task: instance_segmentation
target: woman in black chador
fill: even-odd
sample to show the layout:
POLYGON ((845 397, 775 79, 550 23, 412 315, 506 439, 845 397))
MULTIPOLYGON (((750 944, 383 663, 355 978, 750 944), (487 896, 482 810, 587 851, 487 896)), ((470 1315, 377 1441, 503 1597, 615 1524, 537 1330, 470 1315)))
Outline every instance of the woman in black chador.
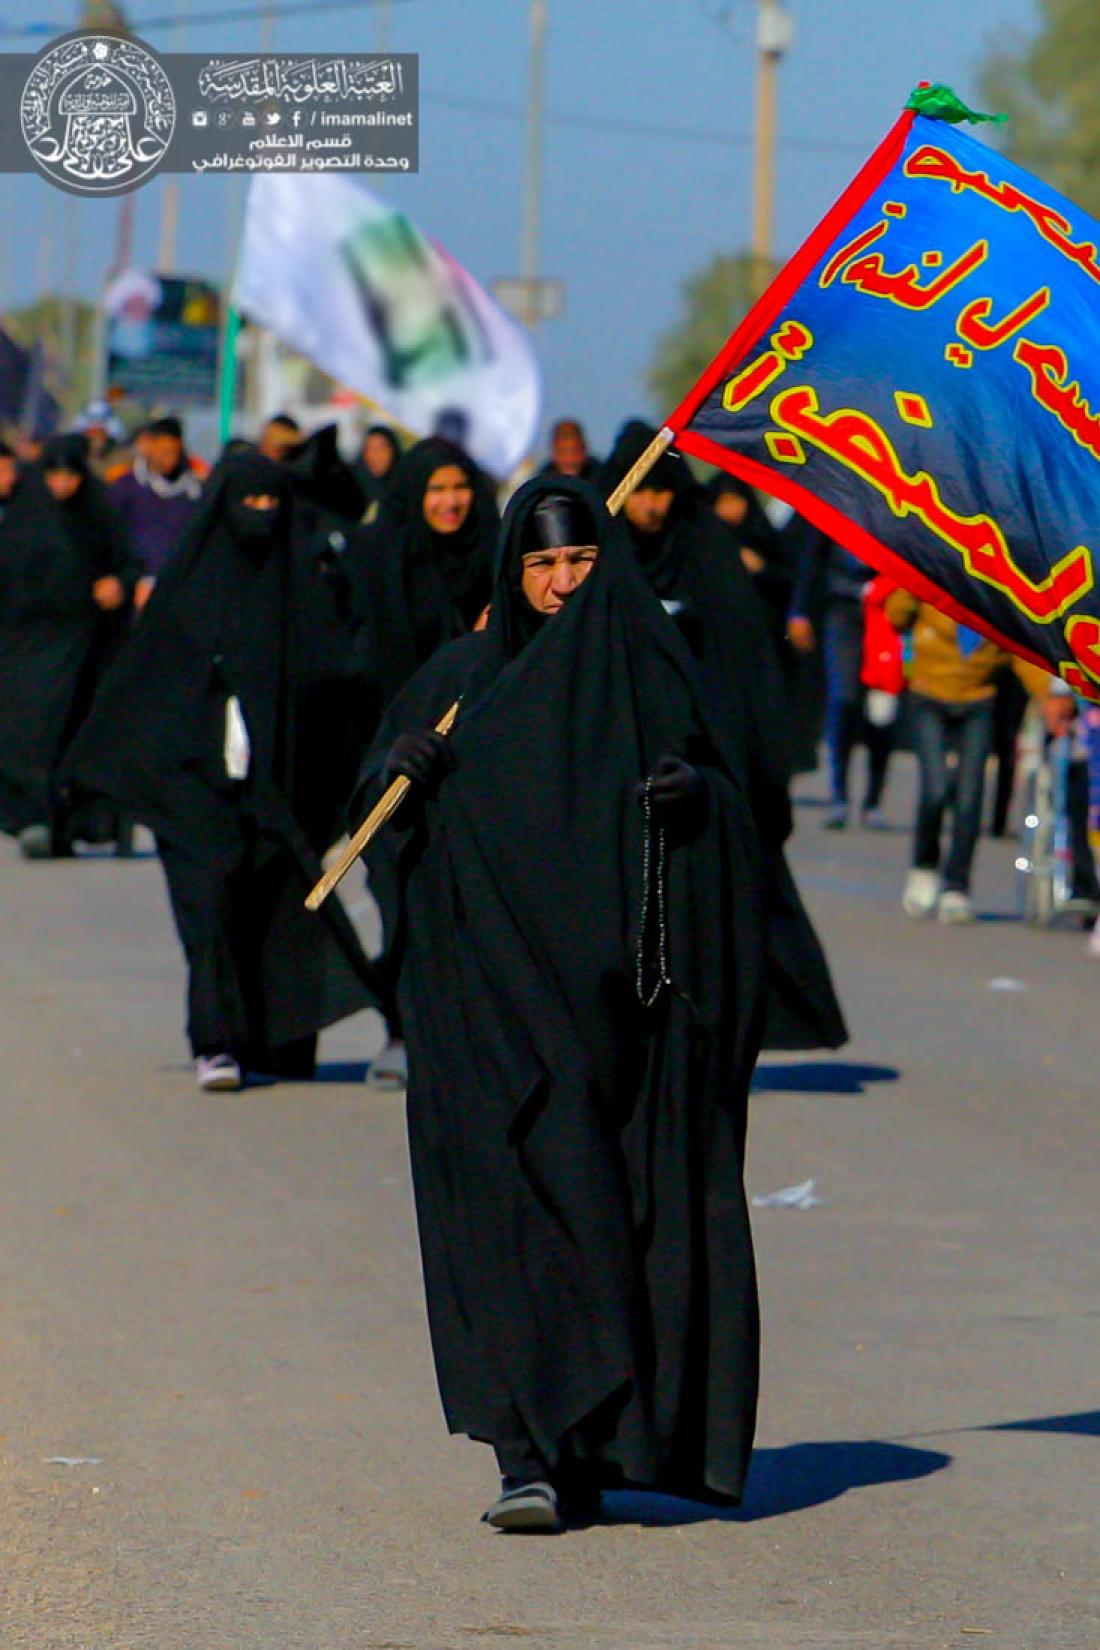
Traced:
POLYGON ((46 445, 39 469, 18 471, 6 448, 0 455, 6 475, 0 498, 0 791, 0 828, 17 836, 27 857, 46 858, 71 852, 74 821, 59 807, 53 779, 61 755, 86 713, 110 651, 117 645, 135 577, 122 524, 98 479, 89 472, 85 437, 77 435, 54 438, 46 445))
POLYGON ((372 878, 388 879, 397 920, 386 935, 409 1049, 409 1133, 436 1369, 450 1429, 493 1445, 504 1483, 485 1519, 500 1529, 556 1529, 572 1511, 592 1510, 600 1487, 631 1483, 734 1502, 740 1497, 753 1439, 758 1367, 757 1295, 742 1172, 748 1086, 760 1038, 764 955, 760 847, 736 752, 709 716, 695 661, 640 575, 600 496, 582 481, 550 476, 526 483, 506 514, 488 629, 444 648, 392 705, 365 768, 357 818, 396 774, 413 781, 409 797, 368 855, 372 878), (429 730, 460 695, 459 721, 449 741, 429 730))
MULTIPOLYGON (((361 621, 352 667, 366 709, 358 721, 366 721, 374 732, 382 712, 419 668, 447 643, 473 630, 483 616, 491 594, 493 557, 500 524, 493 484, 465 453, 444 438, 431 437, 418 442, 396 463, 373 525, 361 529, 353 541, 351 557, 361 621)), ((407 1069, 399 1012, 391 995, 382 1002, 388 1037, 386 1049, 371 1063, 370 1080, 383 1087, 403 1087, 407 1069)), ((387 888, 373 886, 386 922, 387 888)))
MULTIPOLYGON (((75 791, 109 796, 156 832, 176 923, 189 965, 188 1028, 201 1088, 237 1088, 246 1069, 297 1077, 312 1075, 317 1031, 372 1002, 366 961, 343 908, 331 901, 320 921, 301 905, 320 868, 304 828, 305 802, 296 792, 301 627, 315 610, 304 584, 308 564, 291 550, 288 476, 281 467, 255 454, 227 460, 209 480, 202 503, 65 763, 64 776, 75 791)), ((311 815, 329 813, 313 797, 311 815)))
POLYGON ((492 483, 462 451, 444 439, 433 437, 418 442, 398 461, 374 523, 361 531, 355 551, 365 585, 363 605, 368 621, 364 642, 383 708, 440 646, 473 629, 488 603, 492 582, 492 562, 499 522, 492 483))
MULTIPOLYGON (((807 915, 782 850, 792 827, 788 787, 791 774, 792 731, 788 696, 767 622, 737 546, 679 455, 668 453, 659 460, 623 506, 624 527, 643 575, 676 623, 697 662, 711 713, 737 747, 764 849, 768 925, 767 1010, 764 1045, 768 1050, 803 1050, 841 1047, 848 1035, 822 948, 807 915)), ((601 474, 601 491, 609 494, 647 448, 657 431, 633 419, 624 426, 601 474)))

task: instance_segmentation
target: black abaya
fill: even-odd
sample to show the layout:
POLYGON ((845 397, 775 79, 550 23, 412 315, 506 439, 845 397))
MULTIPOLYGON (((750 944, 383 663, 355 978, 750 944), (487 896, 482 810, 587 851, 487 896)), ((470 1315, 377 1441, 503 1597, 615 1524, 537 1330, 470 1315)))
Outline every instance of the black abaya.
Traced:
MULTIPOLYGON (((92 587, 95 579, 112 574, 126 579, 125 546, 105 508, 103 520, 76 497, 68 507, 55 502, 37 470, 22 471, 14 495, 5 504, 0 525, 0 829, 15 835, 30 825, 46 825, 54 815, 53 775, 65 745, 88 708, 111 625, 93 602, 92 587)), ((91 477, 80 490, 102 487, 91 477)))
POLYGON ((383 782, 385 753, 399 731, 430 727, 458 693, 464 701, 452 742, 457 764, 432 802, 410 802, 370 853, 371 880, 386 879, 400 915, 387 934, 409 1047, 409 1129, 433 1346, 449 1427, 495 1445, 506 1471, 539 1463, 555 1475, 584 1462, 599 1481, 643 1483, 685 1493, 739 1497, 752 1444, 757 1387, 758 1317, 751 1241, 742 1177, 748 1086, 760 1035, 764 954, 758 833, 723 732, 712 724, 691 655, 640 577, 600 499, 579 481, 537 478, 515 496, 506 519, 489 631, 457 641, 434 657, 392 706, 369 760, 356 811, 366 808, 383 782), (515 565, 529 512, 543 495, 574 491, 597 516, 601 556, 581 589, 525 645, 515 565), (635 790, 665 752, 684 757, 705 776, 706 816, 668 840, 666 875, 635 790), (664 929, 673 986, 644 1007, 636 982, 640 947, 648 998, 664 929))
MULTIPOLYGON (((765 853, 768 924, 768 1007, 764 1046, 771 1051, 841 1047, 848 1035, 821 944, 807 915, 782 849, 792 827, 788 791, 791 757, 786 695, 767 624, 736 546, 678 455, 665 455, 649 482, 675 494, 665 529, 654 535, 628 529, 630 540, 645 578, 673 615, 700 668, 711 715, 722 727, 744 774, 765 853)), ((639 420, 625 426, 602 475, 601 490, 609 495, 657 433, 639 420)))
POLYGON ((189 1007, 194 1053, 229 1052, 260 1070, 278 1066, 284 1050, 373 1001, 366 960, 342 905, 331 900, 317 917, 301 905, 321 869, 293 805, 300 609, 294 601, 296 564, 289 540, 289 481, 280 468, 255 455, 227 460, 210 479, 199 510, 156 588, 128 646, 104 683, 92 715, 66 759, 64 773, 76 791, 110 796, 157 833, 191 976, 189 1007), (251 748, 247 777, 230 778, 224 754, 229 699, 239 702, 251 748), (242 500, 265 493, 281 500, 278 518, 259 522, 242 500))

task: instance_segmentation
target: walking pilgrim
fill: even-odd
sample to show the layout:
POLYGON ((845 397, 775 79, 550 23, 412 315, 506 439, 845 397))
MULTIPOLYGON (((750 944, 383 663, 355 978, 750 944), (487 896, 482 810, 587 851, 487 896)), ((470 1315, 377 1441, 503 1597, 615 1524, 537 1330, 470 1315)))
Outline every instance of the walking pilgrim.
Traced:
MULTIPOLYGON (((491 594, 493 556, 499 524, 494 485, 472 460, 449 440, 430 436, 411 447, 395 466, 373 523, 356 534, 353 551, 359 610, 363 617, 353 670, 370 703, 365 713, 375 726, 386 707, 422 665, 447 643, 471 631, 483 618, 491 594)), ((387 1046, 370 1066, 370 1080, 379 1087, 403 1088, 408 1071, 399 1011, 385 964, 379 970, 388 1035, 387 1046)), ((397 915, 387 909, 390 885, 380 879, 371 885, 386 924, 392 925, 397 915)))
MULTIPOLYGON (((675 622, 696 660, 712 717, 723 725, 729 747, 736 749, 764 852, 767 929, 767 1009, 763 1046, 774 1051, 841 1047, 848 1035, 822 947, 806 912, 782 850, 793 826, 788 792, 795 735, 781 666, 767 618, 736 544, 678 453, 664 453, 647 473, 622 506, 626 534, 645 578, 675 622)), ((650 446, 658 431, 639 420, 625 424, 601 474, 601 490, 610 494, 650 446)))
MULTIPOLYGON (((78 822, 63 806, 57 783, 58 767, 67 746, 89 710, 99 677, 120 641, 136 574, 120 518, 109 503, 104 485, 91 470, 85 436, 78 434, 50 439, 37 468, 19 466, 8 448, 0 448, 0 731, 0 828, 18 837, 25 857, 43 859, 70 855, 78 822)), ((108 838, 116 829, 113 821, 106 828, 108 838)), ((99 834, 86 820, 88 833, 99 834)))
POLYGON ((320 920, 303 909, 303 898, 321 868, 308 824, 333 811, 302 795, 299 714, 305 658, 313 680, 320 672, 316 638, 302 635, 316 620, 317 594, 305 585, 309 563, 292 547, 292 482, 285 467, 254 453, 226 460, 211 477, 198 512, 157 583, 134 635, 102 687, 94 712, 66 758, 65 775, 74 792, 112 797, 155 831, 188 971, 188 1030, 201 1089, 235 1090, 248 1070, 297 1079, 313 1075, 318 1030, 373 1003, 368 965, 343 907, 332 901, 320 920))
POLYGON ((499 1530, 553 1531, 596 1510, 601 1489, 630 1483, 732 1504, 741 1496, 754 1433, 758 1364, 757 1290, 742 1173, 748 1088, 762 1033, 765 974, 763 854, 742 753, 748 734, 738 705, 719 721, 695 658, 648 585, 600 494, 578 479, 550 475, 529 481, 511 501, 503 527, 487 628, 446 645, 412 679, 389 709, 365 765, 355 811, 359 819, 398 775, 412 782, 404 802, 366 854, 372 880, 389 886, 387 946, 409 1049, 408 1124, 436 1372, 449 1428, 493 1447, 502 1484, 484 1518, 499 1530), (455 700, 461 703, 451 738, 432 731, 455 700))

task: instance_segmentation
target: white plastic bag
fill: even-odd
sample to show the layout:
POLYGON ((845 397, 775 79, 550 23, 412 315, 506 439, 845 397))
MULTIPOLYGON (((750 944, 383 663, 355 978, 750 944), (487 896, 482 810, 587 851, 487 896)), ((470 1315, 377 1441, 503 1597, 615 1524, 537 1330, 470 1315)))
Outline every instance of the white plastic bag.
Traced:
POLYGON ((247 778, 250 768, 251 749, 249 737, 239 700, 236 696, 229 696, 226 706, 223 756, 226 773, 230 779, 241 781, 247 778))

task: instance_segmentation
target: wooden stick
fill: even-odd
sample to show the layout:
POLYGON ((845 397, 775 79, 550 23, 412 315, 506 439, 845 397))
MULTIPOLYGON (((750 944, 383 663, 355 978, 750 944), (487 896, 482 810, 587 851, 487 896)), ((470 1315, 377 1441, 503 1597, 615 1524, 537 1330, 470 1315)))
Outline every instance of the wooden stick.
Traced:
POLYGON ((657 435, 607 499, 607 511, 613 515, 618 514, 626 500, 636 489, 675 439, 675 432, 666 426, 661 428, 657 435))
MULTIPOLYGON (((400 775, 389 787, 349 843, 347 848, 338 861, 313 888, 305 903, 307 909, 316 912, 339 884, 384 824, 393 816, 409 789, 411 781, 400 775)), ((616 515, 628 497, 636 489, 674 440, 675 432, 667 427, 663 427, 624 477, 607 500, 608 513, 616 515)), ((436 731, 447 736, 453 727, 459 708, 457 700, 437 725, 436 731)))
MULTIPOLYGON (((344 878, 384 824, 394 815, 410 788, 410 779, 399 775, 390 785, 351 840, 340 858, 317 883, 306 899, 305 908, 316 912, 344 878)), ((457 700, 443 716, 434 730, 443 735, 449 734, 457 717, 459 704, 457 700)))

